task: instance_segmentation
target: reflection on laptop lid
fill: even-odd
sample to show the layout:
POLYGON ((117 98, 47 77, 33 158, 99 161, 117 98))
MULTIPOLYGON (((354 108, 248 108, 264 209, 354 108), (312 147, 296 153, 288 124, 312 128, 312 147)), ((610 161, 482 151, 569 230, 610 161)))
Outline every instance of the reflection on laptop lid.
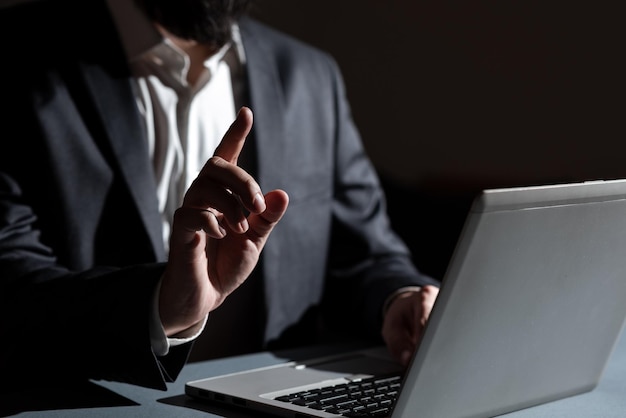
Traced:
POLYGON ((287 417, 306 417, 361 416, 367 408, 377 410, 377 416, 435 418, 490 417, 592 390, 597 384, 621 331, 626 313, 626 180, 612 180, 570 184, 486 190, 476 197, 465 224, 420 345, 409 368, 398 381, 384 381, 388 394, 374 390, 366 400, 353 402, 352 395, 338 394, 333 402, 315 404, 320 387, 342 384, 341 390, 366 391, 355 387, 366 378, 400 371, 383 350, 369 350, 306 362, 294 362, 189 382, 185 386, 186 394, 195 398, 232 404, 287 417), (397 393, 397 400, 389 401, 397 393))

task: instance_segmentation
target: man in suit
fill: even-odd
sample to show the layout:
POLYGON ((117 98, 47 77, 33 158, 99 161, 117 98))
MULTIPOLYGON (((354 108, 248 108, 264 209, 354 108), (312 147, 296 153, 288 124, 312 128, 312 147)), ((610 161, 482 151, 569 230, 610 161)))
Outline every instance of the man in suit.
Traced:
POLYGON ((339 324, 360 331, 361 336, 383 337, 393 355, 405 363, 419 338, 437 293, 436 282, 418 273, 405 246, 389 227, 383 192, 352 121, 341 78, 331 57, 244 16, 248 1, 40 0, 0 10, 0 39, 7 60, 0 71, 3 127, 0 157, 0 330, 7 341, 0 349, 0 372, 25 376, 24 364, 35 374, 55 373, 71 378, 113 379, 159 388, 178 374, 195 342, 192 356, 198 359, 318 341, 321 336, 342 333, 339 324))

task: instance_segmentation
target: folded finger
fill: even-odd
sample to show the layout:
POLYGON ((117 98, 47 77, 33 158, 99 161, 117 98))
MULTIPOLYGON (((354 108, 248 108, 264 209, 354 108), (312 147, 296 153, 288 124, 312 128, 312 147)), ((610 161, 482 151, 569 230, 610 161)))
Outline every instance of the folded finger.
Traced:
MULTIPOLYGON (((225 160, 220 157, 211 157, 207 162, 190 188, 185 199, 185 203, 189 203, 198 206, 210 206, 213 196, 210 194, 216 192, 215 187, 220 188, 238 197, 241 204, 250 212, 257 213, 265 210, 265 200, 260 187, 253 177, 242 168, 225 160)), ((218 208, 223 212, 222 208, 218 208)))
POLYGON ((226 235, 226 230, 221 224, 221 215, 210 210, 206 210, 182 207, 175 211, 171 240, 171 245, 191 243, 195 238, 196 231, 204 231, 209 237, 220 239, 226 235))
MULTIPOLYGON (((205 177, 198 177, 194 182, 187 192, 182 206, 187 208, 204 209, 214 209, 222 215, 231 229, 236 232, 244 232, 248 229, 248 225, 244 208, 242 197, 211 178, 205 177)), ((249 202, 248 206, 252 205, 249 202)))

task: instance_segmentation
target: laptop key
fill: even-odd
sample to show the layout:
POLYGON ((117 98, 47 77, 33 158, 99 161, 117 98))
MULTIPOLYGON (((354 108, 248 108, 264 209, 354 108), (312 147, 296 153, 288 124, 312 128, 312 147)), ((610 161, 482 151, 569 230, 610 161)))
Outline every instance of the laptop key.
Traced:
POLYGON ((314 390, 295 393, 275 398, 280 401, 291 403, 348 417, 370 417, 375 418, 388 416, 397 396, 401 380, 401 376, 391 376, 393 377, 364 379, 346 384, 336 385, 314 390))

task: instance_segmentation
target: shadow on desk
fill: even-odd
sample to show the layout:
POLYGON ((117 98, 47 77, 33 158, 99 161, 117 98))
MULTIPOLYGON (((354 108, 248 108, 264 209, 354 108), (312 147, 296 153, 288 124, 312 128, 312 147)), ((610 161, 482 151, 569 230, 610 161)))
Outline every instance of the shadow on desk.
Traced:
POLYGON ((0 417, 8 417, 22 413, 38 411, 70 409, 124 406, 135 406, 137 403, 117 393, 90 382, 59 385, 52 380, 50 386, 34 386, 30 388, 20 387, 0 393, 0 417))
POLYGON ((275 418, 276 416, 261 413, 257 411, 253 412, 229 406, 214 404, 208 401, 204 402, 196 401, 185 395, 178 395, 166 398, 160 399, 157 402, 169 405, 187 408, 216 415, 221 417, 236 418, 275 418))

